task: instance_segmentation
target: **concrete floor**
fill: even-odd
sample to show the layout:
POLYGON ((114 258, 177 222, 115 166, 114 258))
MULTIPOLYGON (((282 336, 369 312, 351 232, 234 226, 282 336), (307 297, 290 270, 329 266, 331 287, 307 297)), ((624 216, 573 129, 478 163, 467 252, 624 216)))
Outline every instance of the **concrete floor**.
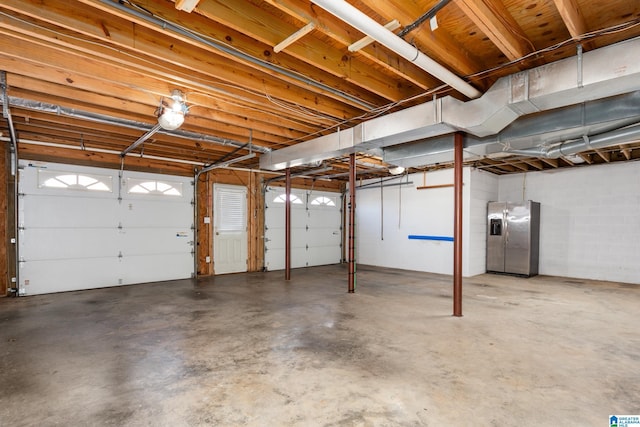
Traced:
POLYGON ((357 294, 346 294, 346 269, 343 265, 294 270, 291 283, 284 283, 282 272, 239 274, 201 280, 196 284, 190 280, 0 300, 0 426, 171 425, 254 426, 607 426, 608 414, 640 414, 640 286, 549 277, 525 279, 484 274, 464 281, 464 318, 451 317, 451 278, 446 276, 359 266, 357 294))

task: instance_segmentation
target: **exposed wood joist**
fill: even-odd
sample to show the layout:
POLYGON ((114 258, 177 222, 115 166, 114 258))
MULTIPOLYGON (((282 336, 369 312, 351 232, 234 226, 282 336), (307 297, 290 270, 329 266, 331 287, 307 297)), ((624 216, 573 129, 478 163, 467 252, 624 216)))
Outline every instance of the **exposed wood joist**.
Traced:
MULTIPOLYGON (((284 70, 291 71, 307 76, 315 76, 316 80, 320 81, 345 93, 360 98, 364 102, 376 105, 384 103, 384 98, 362 91, 357 84, 350 83, 343 79, 322 71, 313 66, 303 59, 297 59, 285 53, 276 56, 271 53, 273 44, 264 43, 251 37, 242 30, 237 31, 199 14, 190 15, 186 17, 178 12, 156 2, 147 0, 141 0, 136 3, 155 15, 163 18, 193 32, 215 40, 241 52, 248 54, 269 64, 280 67, 284 70)), ((137 20, 138 25, 145 25, 152 29, 158 28, 142 20, 137 20)), ((126 19, 130 19, 130 15, 117 11, 112 11, 126 19)), ((190 38, 182 37, 185 42, 199 44, 190 38)), ((103 7, 105 12, 110 12, 110 8, 99 5, 95 7, 103 7)), ((346 102, 343 98, 336 96, 336 100, 346 102)), ((212 53, 225 54, 217 50, 213 50, 212 53)), ((229 59, 237 61, 234 57, 226 55, 229 59)), ((93 4, 92 0, 80 0, 93 4)), ((275 77, 285 78, 275 73, 275 77)), ((362 108, 360 104, 353 105, 362 108)))
POLYGON ((558 159, 554 159, 550 158, 540 157, 539 160, 550 166, 554 167, 552 168, 557 168, 559 167, 559 163, 558 159))
MULTIPOLYGON (((418 88, 408 82, 404 85, 388 81, 376 68, 365 62, 361 61, 357 55, 352 55, 347 51, 338 49, 316 38, 309 36, 290 46, 287 53, 294 57, 307 62, 324 71, 351 82, 355 82, 364 89, 383 97, 390 101, 397 101, 408 98, 416 94, 418 88)), ((242 32, 264 43, 274 46, 298 29, 294 26, 279 20, 265 10, 247 2, 235 2, 231 4, 224 4, 216 0, 212 0, 200 5, 199 12, 238 31, 242 32)))
MULTIPOLYGON (((462 76, 472 74, 483 68, 476 57, 475 59, 470 52, 458 43, 444 31, 440 30, 434 31, 426 30, 424 31, 416 31, 407 36, 407 40, 413 40, 423 51, 462 76)), ((389 20, 397 18, 404 27, 408 25, 427 11, 422 9, 415 2, 404 2, 396 0, 380 1, 373 2, 370 6, 375 12, 389 20)))
MULTIPOLYGON (((584 17, 576 0, 554 0, 554 3, 564 22, 569 32, 574 39, 578 39, 589 31, 584 17)), ((584 44, 589 48, 593 48, 592 43, 588 42, 584 44)))
POLYGON ((627 161, 631 159, 632 151, 630 148, 623 146, 619 146, 620 150, 623 154, 627 161))
MULTIPOLYGON (((0 57, 16 107, 12 109, 20 134, 36 141, 117 151, 129 145, 157 123, 155 113, 161 99, 177 88, 187 95, 188 112, 183 131, 243 143, 251 138, 253 144, 276 149, 349 127, 380 113, 369 109, 393 105, 392 112, 423 101, 441 82, 376 42, 350 54, 347 47, 364 35, 307 0, 199 0, 23 0, 4 0, 0 6, 0 57), (308 23, 316 28, 276 55, 274 46, 308 23), (70 115, 70 108, 106 117, 101 124, 70 115), (28 101, 21 107, 19 98, 48 104, 43 109, 28 101), (389 102, 416 95, 412 100, 395 105, 389 102), (127 119, 137 123, 133 128, 122 127, 127 119), (56 105, 65 113, 55 114, 56 105)), ((620 0, 586 5, 582 0, 535 2, 524 0, 454 0, 437 11, 437 29, 425 21, 402 36, 404 40, 479 88, 487 88, 495 79, 521 69, 575 55, 575 45, 546 50, 559 42, 580 36, 590 28, 605 28, 632 22, 640 13, 639 7, 620 0), (518 59, 537 48, 545 51, 531 58, 508 65, 508 59, 518 59)), ((233 153, 234 147, 183 139, 158 132, 140 147, 144 154, 208 163, 233 153)), ((440 2, 358 0, 351 4, 380 24, 396 19, 406 28, 440 2)), ((498 174, 569 167, 569 160, 513 157, 490 164, 484 160, 468 162, 498 174)), ((594 164, 632 160, 640 156, 634 144, 582 153, 585 161, 594 164)), ((386 162, 359 154, 359 177, 379 177, 389 173, 386 162)), ((639 25, 590 39, 598 47, 640 35, 639 25)), ((336 165, 326 176, 346 170, 343 159, 329 159, 327 165, 336 165)), ((452 166, 449 161, 409 170, 436 170, 452 166)), ((441 89, 437 96, 453 93, 452 89, 441 89)), ((0 123, 0 132, 6 133, 6 124, 0 123)))
POLYGON ((526 172, 530 170, 526 163, 519 159, 518 160, 504 159, 503 160, 504 162, 515 167, 516 168, 526 172))
POLYGON ((542 161, 540 160, 535 159, 531 158, 522 158, 521 161, 537 169, 538 170, 543 170, 544 168, 542 161))
POLYGON ((491 165, 495 168, 506 171, 507 172, 514 172, 518 170, 518 168, 517 168, 510 163, 505 162, 504 160, 500 161, 487 158, 483 158, 482 161, 491 165))
MULTIPOLYGON (((78 24, 76 19, 71 19, 64 8, 54 9, 49 15, 59 24, 101 41, 106 46, 117 46, 131 51, 136 56, 142 53, 146 62, 151 58, 172 58, 170 63, 164 62, 153 65, 152 69, 171 73, 172 77, 183 76, 183 80, 191 80, 200 75, 205 79, 212 80, 210 76, 215 75, 217 81, 224 84, 224 89, 235 88, 240 94, 248 89, 260 95, 262 104, 267 96, 277 99, 285 99, 298 92, 301 106, 333 117, 346 118, 359 114, 358 110, 345 105, 346 100, 341 99, 339 104, 326 98, 334 95, 327 92, 319 94, 306 93, 303 91, 315 89, 308 87, 303 88, 301 83, 292 79, 256 66, 253 73, 228 63, 229 56, 207 46, 184 37, 173 40, 163 37, 164 31, 160 28, 152 29, 142 25, 132 26, 130 21, 123 18, 110 17, 108 24, 108 34, 103 31, 103 25, 95 25, 96 21, 101 23, 103 14, 97 9, 78 3, 79 11, 86 21, 84 26, 78 24), (167 40, 164 44, 158 40, 167 40)), ((30 16, 38 16, 38 2, 33 0, 7 0, 3 6, 20 13, 30 16)), ((138 23, 144 23, 143 20, 133 20, 138 23)), ((240 61, 245 65, 251 65, 244 61, 240 61)), ((111 60, 116 66, 117 61, 111 60)), ((145 84, 138 84, 139 88, 145 84)))
POLYGON ((179 10, 184 11, 189 13, 193 11, 197 6, 200 1, 201 0, 176 0, 175 3, 175 8, 179 10))
POLYGON ((309 22, 303 27, 297 31, 286 38, 286 39, 279 43, 273 48, 274 52, 278 53, 292 44, 303 37, 314 29, 315 29, 315 25, 313 22, 309 22))
POLYGON ((591 154, 585 153, 578 153, 577 155, 589 164, 591 164, 593 163, 592 156, 591 154))
POLYGON ((596 154, 606 162, 609 163, 611 162, 611 152, 602 150, 600 149, 595 149, 596 154))
POLYGON ((504 5, 502 1, 496 0, 455 0, 454 2, 499 49, 511 61, 520 59, 529 53, 533 51, 532 44, 526 35, 504 5))
MULTIPOLYGON (((31 144, 21 143, 19 147, 21 157, 25 159, 31 160, 55 162, 67 162, 72 161, 77 164, 103 167, 119 169, 122 161, 118 153, 113 154, 87 150, 75 150, 56 147, 40 146, 31 144)), ((125 167, 131 170, 152 171, 158 173, 164 173, 188 176, 193 176, 193 166, 191 165, 151 159, 134 156, 130 156, 125 159, 125 167)))
MULTIPOLYGON (((336 42, 345 47, 344 54, 348 53, 347 47, 363 36, 354 29, 342 23, 338 23, 326 12, 320 8, 315 8, 308 3, 292 0, 265 0, 269 4, 283 12, 303 22, 314 22, 317 29, 336 42)), ((356 55, 360 55, 375 64, 393 73, 399 78, 406 80, 423 89, 427 89, 433 87, 437 84, 437 80, 427 75, 424 71, 413 65, 399 59, 399 57, 378 44, 373 44, 357 51, 356 55)))

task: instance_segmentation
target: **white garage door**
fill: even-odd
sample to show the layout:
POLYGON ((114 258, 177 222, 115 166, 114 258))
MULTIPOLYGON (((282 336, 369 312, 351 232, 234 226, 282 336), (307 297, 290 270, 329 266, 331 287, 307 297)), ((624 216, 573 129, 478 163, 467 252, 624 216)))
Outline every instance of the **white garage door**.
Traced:
MULTIPOLYGON (((341 262, 341 210, 340 195, 336 193, 314 191, 292 190, 291 219, 291 264, 292 268, 333 264, 341 262)), ((265 198, 265 266, 266 270, 279 270, 285 268, 284 252, 285 246, 285 204, 286 198, 284 188, 272 187, 267 187, 265 198)))
POLYGON ((40 163, 33 165, 21 161, 19 214, 20 228, 20 279, 19 290, 21 295, 29 295, 186 278, 191 276, 193 269, 193 187, 189 178, 124 171, 120 181, 117 170, 40 163))

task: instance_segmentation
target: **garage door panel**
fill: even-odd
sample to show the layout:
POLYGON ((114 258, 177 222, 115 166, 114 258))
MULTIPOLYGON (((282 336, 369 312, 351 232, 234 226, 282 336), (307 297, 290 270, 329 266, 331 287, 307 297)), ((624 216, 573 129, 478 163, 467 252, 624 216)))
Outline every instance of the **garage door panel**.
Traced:
POLYGON ((272 249, 267 247, 265 251, 265 269, 269 271, 280 270, 285 269, 285 258, 284 260, 285 253, 284 248, 274 248, 272 249))
POLYGON ((36 229, 30 228, 21 234, 20 242, 22 257, 27 260, 42 260, 46 259, 61 260, 73 258, 114 257, 118 255, 119 248, 116 241, 118 231, 115 227, 111 229, 75 229, 71 228, 65 229, 54 229, 50 228, 36 229))
POLYGON ((160 189, 168 188, 163 182, 177 183, 172 189, 179 188, 182 196, 169 196, 160 191, 128 195, 125 187, 118 191, 118 171, 67 165, 38 163, 38 167, 28 167, 21 161, 20 189, 19 216, 21 226, 19 251, 21 260, 19 291, 21 295, 93 288, 190 277, 193 270, 192 240, 193 209, 191 203, 194 189, 187 178, 124 171, 123 178, 126 182, 131 174, 141 182, 153 184, 160 189), (122 200, 118 200, 118 194, 123 195, 122 200))
POLYGON ((305 229, 307 225, 307 216, 306 211, 302 210, 293 212, 295 211, 292 210, 291 220, 291 224, 292 230, 295 229, 305 229))
POLYGON ((335 251, 335 246, 327 246, 325 247, 310 247, 308 251, 308 257, 314 261, 314 263, 318 263, 317 265, 335 264, 341 262, 341 251, 335 251))
POLYGON ((275 227, 282 220, 282 227, 284 227, 284 208, 276 207, 269 207, 265 209, 265 223, 271 225, 271 227, 275 227))
POLYGON ((120 263, 117 256, 108 257, 75 259, 69 259, 63 263, 58 260, 27 261, 21 264, 20 277, 24 287, 24 294, 33 295, 103 287, 118 286, 119 282, 120 263), (96 279, 96 271, 101 272, 100 278, 96 279))
POLYGON ((24 208, 22 209, 23 223, 29 224, 29 227, 67 227, 71 228, 88 227, 100 227, 109 226, 116 227, 118 224, 116 220, 118 207, 111 200, 102 198, 71 197, 46 195, 32 195, 28 194, 21 198, 24 208))
POLYGON ((144 254, 179 254, 190 253, 193 247, 191 243, 193 240, 191 230, 184 229, 180 230, 160 228, 140 228, 136 229, 123 229, 119 235, 119 246, 125 254, 137 255, 144 254))
POLYGON ((310 228, 308 231, 308 238, 314 242, 314 246, 316 245, 320 246, 335 245, 339 245, 341 242, 341 233, 339 229, 333 228, 322 228, 316 229, 310 228))
MULTIPOLYGON (((285 232, 284 228, 271 228, 266 231, 265 236, 268 240, 266 241, 273 246, 284 247, 285 243, 285 232)), ((307 237, 308 231, 304 228, 291 228, 291 240, 292 246, 302 247, 306 247, 307 237)))
POLYGON ((291 229, 291 240, 292 248, 306 248, 308 240, 307 236, 308 234, 305 229, 291 229))
POLYGON ((153 254, 155 255, 123 256, 121 263, 121 270, 127 274, 123 276, 123 284, 132 284, 157 281, 173 280, 182 279, 190 277, 193 271, 193 257, 176 256, 172 254, 153 254))
POLYGON ((191 227, 193 220, 191 217, 193 211, 190 203, 175 203, 171 201, 164 202, 161 200, 133 200, 123 200, 121 207, 122 226, 127 227, 164 227, 171 226, 180 228, 191 227))
MULTIPOLYGON (((265 268, 269 271, 281 270, 285 268, 284 249, 282 248, 278 248, 272 250, 268 249, 265 254, 268 254, 268 259, 265 263, 265 268)), ((291 261, 291 267, 296 268, 305 267, 307 264, 307 258, 306 249, 302 248, 296 249, 292 248, 291 261)))
MULTIPOLYGON (((342 236, 340 231, 341 215, 339 207, 340 196, 335 193, 315 191, 309 194, 293 191, 304 204, 292 205, 292 252, 292 268, 308 266, 332 264, 340 262, 342 252, 340 247, 342 236), (332 203, 336 206, 317 205, 317 203, 332 203)), ((269 192, 266 200, 265 219, 265 265, 268 270, 284 269, 284 208, 273 202, 284 193, 284 189, 274 189, 269 192)))
POLYGON ((308 220, 308 224, 310 228, 340 228, 341 225, 340 214, 339 210, 326 209, 326 210, 311 210, 308 220))

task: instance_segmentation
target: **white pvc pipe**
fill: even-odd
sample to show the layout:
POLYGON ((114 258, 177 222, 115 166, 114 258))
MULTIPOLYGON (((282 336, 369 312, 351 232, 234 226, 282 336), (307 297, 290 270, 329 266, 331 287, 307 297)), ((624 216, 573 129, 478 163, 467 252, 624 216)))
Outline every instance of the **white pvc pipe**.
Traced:
POLYGON ((468 97, 474 99, 482 95, 479 91, 461 78, 408 43, 345 1, 331 0, 310 0, 315 4, 342 20, 396 53, 468 97))

